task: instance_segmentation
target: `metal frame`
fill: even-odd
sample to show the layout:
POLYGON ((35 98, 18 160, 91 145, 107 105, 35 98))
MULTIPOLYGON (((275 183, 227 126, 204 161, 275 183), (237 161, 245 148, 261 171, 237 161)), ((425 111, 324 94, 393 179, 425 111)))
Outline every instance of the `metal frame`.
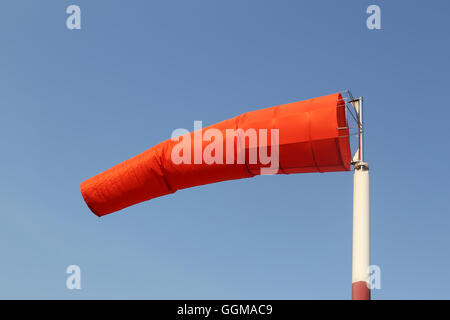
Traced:
MULTIPOLYGON (((346 90, 341 92, 343 105, 347 109, 347 114, 351 117, 347 117, 347 121, 351 118, 354 122, 354 126, 349 126, 347 122, 347 127, 340 127, 337 129, 349 129, 349 137, 358 136, 358 148, 353 156, 352 163, 353 166, 356 162, 360 162, 364 161, 364 137, 363 114, 363 98, 361 97, 355 99, 352 94, 350 90, 346 90), (352 129, 356 129, 356 132, 351 132, 352 129)), ((345 135, 341 137, 346 137, 345 135)))

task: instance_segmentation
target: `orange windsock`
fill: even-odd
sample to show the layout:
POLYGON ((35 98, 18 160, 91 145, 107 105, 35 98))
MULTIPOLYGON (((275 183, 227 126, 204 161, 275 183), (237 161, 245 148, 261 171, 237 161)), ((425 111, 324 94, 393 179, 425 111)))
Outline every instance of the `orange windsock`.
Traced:
POLYGON ((141 202, 175 192, 181 189, 228 180, 246 178, 261 174, 283 174, 317 172, 349 171, 351 159, 348 128, 344 101, 340 93, 287 104, 245 113, 234 118, 165 141, 81 183, 81 193, 89 208, 99 217, 141 202))

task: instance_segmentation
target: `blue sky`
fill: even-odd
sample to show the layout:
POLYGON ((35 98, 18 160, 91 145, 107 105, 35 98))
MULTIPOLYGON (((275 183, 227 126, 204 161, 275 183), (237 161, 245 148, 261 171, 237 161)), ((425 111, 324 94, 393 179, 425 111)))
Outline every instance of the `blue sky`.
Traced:
POLYGON ((382 289, 373 292, 374 299, 449 299, 450 233, 448 142, 450 47, 448 39, 450 3, 446 1, 142 1, 42 1, 4 0, 0 5, 0 165, 1 169, 0 190, 0 298, 55 298, 220 299, 349 299, 351 286, 352 172, 339 173, 266 176, 193 188, 143 203, 100 219, 93 215, 83 202, 78 186, 82 181, 166 139, 176 127, 192 129, 194 120, 202 120, 205 126, 256 109, 311 98, 347 89, 365 98, 366 136, 366 158, 371 168, 372 262, 382 268, 382 289), (382 14, 382 31, 367 30, 365 10, 371 4, 379 4, 382 14), (82 30, 66 29, 66 8, 73 3, 82 7, 82 30), (72 264, 81 266, 82 290, 67 290, 65 269, 72 264))

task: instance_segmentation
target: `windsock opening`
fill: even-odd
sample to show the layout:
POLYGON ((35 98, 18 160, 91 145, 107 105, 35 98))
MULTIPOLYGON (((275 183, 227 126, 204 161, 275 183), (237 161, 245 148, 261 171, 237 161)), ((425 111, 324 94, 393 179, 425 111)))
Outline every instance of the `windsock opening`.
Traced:
POLYGON ((350 134, 347 118, 347 104, 341 93, 337 93, 321 97, 248 112, 234 118, 165 141, 81 183, 81 193, 90 210, 99 217, 148 200, 173 193, 178 190, 228 180, 247 178, 262 174, 285 174, 319 172, 349 171, 351 163, 350 134))

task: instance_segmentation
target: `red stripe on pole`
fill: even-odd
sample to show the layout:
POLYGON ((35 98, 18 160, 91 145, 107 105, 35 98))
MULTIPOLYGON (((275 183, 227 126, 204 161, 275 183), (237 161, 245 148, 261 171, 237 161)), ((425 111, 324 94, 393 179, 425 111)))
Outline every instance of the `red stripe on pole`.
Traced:
POLYGON ((370 290, 367 285, 367 281, 360 281, 352 283, 352 300, 370 300, 370 290))

